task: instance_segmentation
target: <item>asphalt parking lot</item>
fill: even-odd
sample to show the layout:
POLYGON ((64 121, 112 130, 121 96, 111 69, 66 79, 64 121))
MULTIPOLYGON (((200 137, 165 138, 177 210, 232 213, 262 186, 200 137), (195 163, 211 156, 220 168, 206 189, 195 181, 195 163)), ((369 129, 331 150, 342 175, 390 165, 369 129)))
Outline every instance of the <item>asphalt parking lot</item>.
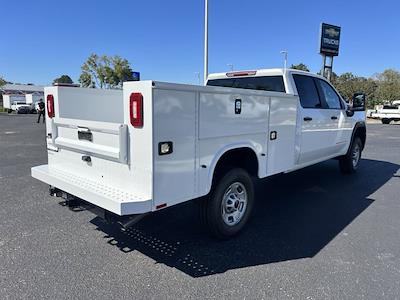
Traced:
POLYGON ((0 299, 93 299, 202 298, 259 299, 263 298, 298 299, 382 299, 400 298, 400 125, 368 124, 368 138, 359 173, 342 177, 334 160, 291 173, 256 182, 257 204, 253 218, 241 235, 231 240, 222 242, 211 239, 198 223, 196 203, 191 202, 156 213, 144 219, 131 230, 122 233, 116 226, 107 225, 87 211, 72 211, 62 205, 60 199, 48 196, 48 186, 30 177, 30 167, 47 162, 44 125, 35 123, 35 116, 0 114, 0 299))

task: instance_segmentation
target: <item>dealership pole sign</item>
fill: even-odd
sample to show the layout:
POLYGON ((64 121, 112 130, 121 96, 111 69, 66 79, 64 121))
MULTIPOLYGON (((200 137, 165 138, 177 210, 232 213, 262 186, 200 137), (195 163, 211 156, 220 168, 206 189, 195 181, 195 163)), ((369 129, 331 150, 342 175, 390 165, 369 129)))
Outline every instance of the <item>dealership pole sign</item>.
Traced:
POLYGON ((323 58, 322 70, 322 75, 330 81, 331 80, 333 65, 333 58, 339 55, 340 37, 341 31, 341 27, 324 23, 322 22, 320 30, 320 47, 319 51, 323 58))
POLYGON ((329 56, 333 57, 334 56, 338 56, 339 52, 340 40, 341 27, 328 24, 324 23, 321 24, 320 43, 320 53, 329 56))

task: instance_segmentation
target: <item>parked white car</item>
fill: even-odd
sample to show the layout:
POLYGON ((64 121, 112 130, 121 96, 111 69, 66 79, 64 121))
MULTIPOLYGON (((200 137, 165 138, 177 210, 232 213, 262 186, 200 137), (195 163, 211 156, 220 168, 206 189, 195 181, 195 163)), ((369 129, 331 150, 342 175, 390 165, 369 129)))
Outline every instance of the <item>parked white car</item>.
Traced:
POLYGON ((365 112, 365 99, 358 94, 352 108, 346 104, 330 83, 320 76, 296 70, 271 69, 267 70, 233 72, 210 75, 206 86, 199 86, 148 81, 125 82, 122 91, 103 90, 65 87, 45 87, 48 164, 32 168, 32 176, 50 185, 50 194, 64 197, 68 204, 90 205, 105 219, 129 227, 147 214, 193 199, 201 198, 203 222, 217 238, 227 238, 239 232, 247 222, 254 204, 253 178, 262 178, 276 174, 289 172, 336 157, 342 173, 351 173, 357 171, 366 139, 365 112))
POLYGON ((31 111, 31 109, 30 105, 25 103, 26 102, 14 101, 11 106, 11 110, 16 112, 17 114, 22 113, 30 113, 31 111))

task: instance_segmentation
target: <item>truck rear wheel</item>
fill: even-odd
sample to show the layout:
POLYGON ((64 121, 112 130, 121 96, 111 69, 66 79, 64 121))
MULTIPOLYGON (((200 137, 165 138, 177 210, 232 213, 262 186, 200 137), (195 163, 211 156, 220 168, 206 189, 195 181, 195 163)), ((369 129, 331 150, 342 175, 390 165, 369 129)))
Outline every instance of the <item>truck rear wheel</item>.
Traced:
POLYGON ((244 169, 236 168, 229 171, 216 182, 209 196, 203 200, 201 211, 202 216, 202 220, 214 236, 220 239, 226 239, 235 235, 245 226, 250 216, 254 202, 254 189, 252 180, 249 175, 244 169))
POLYGON ((392 119, 384 118, 381 120, 382 124, 390 124, 391 120, 392 119))
POLYGON ((346 174, 355 173, 358 168, 361 158, 362 148, 362 144, 361 140, 357 135, 353 140, 353 141, 347 154, 340 158, 339 161, 339 166, 342 173, 346 174))

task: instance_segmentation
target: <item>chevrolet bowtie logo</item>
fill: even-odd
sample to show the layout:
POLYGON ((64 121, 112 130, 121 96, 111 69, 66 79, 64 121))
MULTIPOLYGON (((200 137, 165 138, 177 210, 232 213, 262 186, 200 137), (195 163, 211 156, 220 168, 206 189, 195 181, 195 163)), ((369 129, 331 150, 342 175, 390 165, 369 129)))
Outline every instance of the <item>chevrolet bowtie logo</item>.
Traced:
POLYGON ((332 38, 337 38, 339 35, 339 31, 333 28, 327 28, 329 29, 325 29, 325 34, 326 34, 332 38))

